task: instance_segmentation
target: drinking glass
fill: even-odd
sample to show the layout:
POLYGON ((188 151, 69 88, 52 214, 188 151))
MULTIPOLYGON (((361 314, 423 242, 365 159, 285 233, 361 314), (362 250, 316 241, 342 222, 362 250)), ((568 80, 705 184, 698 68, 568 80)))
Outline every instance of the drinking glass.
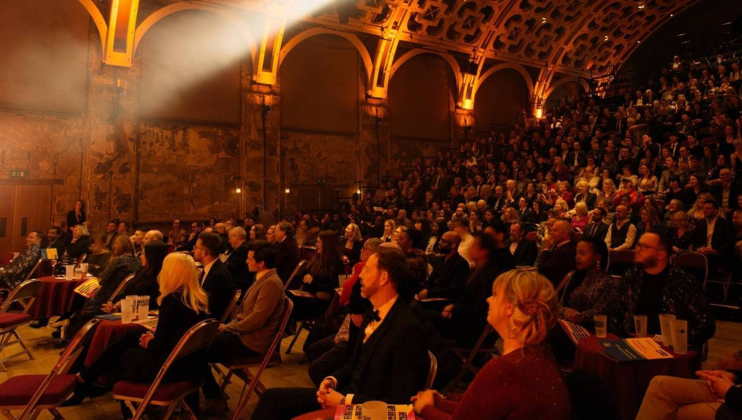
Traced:
POLYGON ((674 314, 660 314, 659 319, 662 337, 663 343, 666 347, 673 346, 672 333, 672 327, 671 323, 677 318, 674 314))
POLYGON ((647 337, 647 326, 648 320, 646 315, 635 315, 634 318, 635 328, 637 337, 647 337))
POLYGON ((671 322, 672 333, 673 351, 678 354, 687 354, 687 338, 688 328, 687 321, 683 320, 675 320, 671 322))
POLYGON ((607 335, 607 315, 594 315, 594 324, 597 338, 605 338, 607 335))

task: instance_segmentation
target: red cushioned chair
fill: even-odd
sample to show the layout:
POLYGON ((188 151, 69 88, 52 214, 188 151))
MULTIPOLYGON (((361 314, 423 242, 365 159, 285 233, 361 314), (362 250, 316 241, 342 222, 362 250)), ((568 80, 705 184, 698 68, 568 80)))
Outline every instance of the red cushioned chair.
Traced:
POLYGON ((181 358, 199 351, 207 349, 211 344, 218 333, 219 321, 212 319, 208 319, 197 324, 187 331, 169 355, 151 385, 127 381, 121 381, 115 384, 113 390, 114 398, 125 402, 128 408, 134 413, 133 420, 141 420, 148 406, 153 405, 166 407, 165 411, 162 416, 162 420, 167 420, 179 403, 190 419, 197 420, 196 416, 183 399, 193 392, 198 392, 200 385, 185 381, 163 383, 162 381, 172 364, 181 358), (139 404, 138 409, 133 403, 139 404))
POLYGON ((15 344, 19 344, 24 350, 8 356, 0 360, 0 369, 7 371, 6 367, 4 363, 12 359, 22 355, 28 355, 30 360, 35 360, 26 344, 17 332, 17 328, 31 321, 32 317, 28 312, 42 284, 41 280, 27 280, 14 289, 0 308, 0 352, 6 348, 15 344), (15 303, 19 304, 23 309, 21 313, 12 313, 8 312, 9 308, 15 303), (10 340, 15 336, 15 340, 10 340))
POLYGON ((56 420, 65 418, 56 410, 74 391, 77 381, 76 376, 67 372, 81 353, 85 345, 92 337, 91 330, 101 320, 93 319, 83 326, 72 340, 48 375, 19 375, 11 377, 0 385, 0 413, 8 419, 15 419, 10 410, 24 410, 17 419, 23 420, 36 418, 43 410, 49 410, 56 420))
POLYGON ((268 350, 265 355, 228 361, 222 364, 229 372, 225 375, 219 368, 215 368, 219 374, 224 377, 220 388, 224 390, 229 383, 232 376, 236 376, 240 378, 244 381, 243 389, 237 406, 233 416, 234 420, 240 419, 242 412, 246 406, 253 391, 259 395, 266 390, 260 379, 263 372, 269 365, 281 364, 280 354, 277 350, 293 309, 293 303, 288 297, 284 297, 284 306, 281 320, 273 340, 268 350), (249 368, 257 368, 256 372, 251 372, 249 368))

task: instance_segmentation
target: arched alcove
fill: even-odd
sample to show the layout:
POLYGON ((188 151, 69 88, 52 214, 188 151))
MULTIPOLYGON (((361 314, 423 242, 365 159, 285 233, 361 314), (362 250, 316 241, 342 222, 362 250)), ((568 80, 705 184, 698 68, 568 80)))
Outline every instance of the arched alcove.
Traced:
POLYGON ((358 50, 351 42, 342 37, 330 34, 319 34, 304 40, 293 48, 282 61, 279 71, 281 93, 281 125, 283 129, 346 134, 357 133, 359 129, 359 100, 364 90, 365 70, 358 50))
POLYGON ((197 10, 185 10, 170 15, 157 22, 142 39, 138 52, 142 58, 142 71, 140 93, 140 116, 146 120, 167 120, 229 124, 240 124, 240 80, 242 63, 250 63, 249 46, 237 27, 221 16, 207 11, 197 10))
POLYGON ((521 73, 511 68, 505 68, 490 75, 481 85, 477 91, 474 104, 474 110, 477 131, 489 132, 493 125, 503 125, 512 126, 517 120, 516 116, 529 109, 529 88, 521 73))
POLYGON ((0 68, 0 108, 67 113, 82 113, 86 105, 87 91, 88 50, 90 18, 83 6, 74 1, 23 0, 25 1, 0 1, 0 56, 3 64, 0 68))
POLYGON ((451 113, 456 93, 456 79, 449 63, 442 57, 432 54, 421 54, 413 57, 398 68, 391 78, 388 96, 389 100, 391 138, 396 139, 448 141, 451 137, 451 113))

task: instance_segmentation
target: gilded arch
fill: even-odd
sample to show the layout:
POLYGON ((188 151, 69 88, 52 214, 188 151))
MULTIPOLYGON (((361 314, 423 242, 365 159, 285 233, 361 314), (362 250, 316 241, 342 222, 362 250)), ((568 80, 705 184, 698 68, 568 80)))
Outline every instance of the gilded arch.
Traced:
POLYGON ((476 101, 476 95, 478 90, 491 75, 501 70, 510 69, 515 70, 522 75, 525 82, 528 88, 529 98, 533 98, 534 91, 534 87, 532 79, 530 75, 523 66, 512 63, 501 63, 489 69, 479 77, 475 85, 473 94, 472 96, 474 101, 476 101))
POLYGON ((318 35, 325 34, 335 35, 343 38, 349 41, 358 51, 363 61, 366 72, 366 83, 367 91, 370 92, 372 88, 371 78, 373 74, 373 64, 370 55, 365 46, 358 37, 352 34, 334 30, 322 28, 312 28, 298 34, 286 43, 281 50, 278 64, 279 68, 292 49, 298 45, 303 41, 318 35))
POLYGON ((402 65, 406 62, 418 55, 425 54, 432 54, 440 56, 448 62, 452 69, 456 78, 456 84, 459 89, 462 85, 462 77, 460 68, 454 57, 449 54, 440 52, 421 49, 416 49, 409 51, 400 57, 393 65, 389 74, 386 85, 388 86, 388 82, 402 65))
POLYGON ((572 82, 579 84, 585 91, 589 91, 589 87, 587 86, 585 81, 574 77, 565 77, 554 83, 549 88, 545 93, 542 98, 544 101, 548 99, 555 90, 559 87, 567 83, 572 82))

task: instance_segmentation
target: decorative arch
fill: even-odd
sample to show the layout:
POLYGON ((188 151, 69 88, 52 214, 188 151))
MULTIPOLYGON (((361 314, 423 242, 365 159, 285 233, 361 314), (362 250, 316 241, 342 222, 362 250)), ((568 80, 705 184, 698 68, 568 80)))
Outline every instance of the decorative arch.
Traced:
POLYGON ((98 8, 94 3, 93 0, 78 0, 83 7, 87 10, 94 22, 99 33, 100 38, 101 42, 102 54, 105 54, 106 47, 105 42, 107 35, 108 29, 106 21, 104 17, 98 8))
POLYGON ((475 102, 476 96, 478 90, 489 77, 500 70, 509 69, 515 70, 521 74, 528 88, 529 98, 533 98, 534 90, 534 85, 530 75, 524 67, 518 64, 510 63, 501 63, 489 69, 479 77, 475 85, 472 98, 475 102))
MULTIPOLYGON (((227 9, 215 6, 204 2, 193 1, 191 2, 181 2, 161 8, 148 17, 140 24, 135 33, 133 53, 135 54, 138 47, 143 37, 157 22, 174 13, 185 10, 202 10, 218 14, 237 26, 247 42, 251 55, 253 61, 257 60, 257 45, 253 35, 245 23, 235 14, 227 9)), ((92 1, 90 0, 79 0, 82 1, 92 1)))
POLYGON ((371 78, 373 74, 373 63, 369 53, 365 46, 357 36, 344 32, 319 27, 306 30, 298 34, 286 43, 281 50, 278 64, 279 68, 292 49, 304 41, 312 37, 323 34, 335 35, 343 38, 349 41, 358 51, 363 61, 366 72, 366 83, 367 91, 371 91, 372 85, 371 78))
POLYGON ((452 69, 456 78, 456 84, 459 89, 462 85, 462 77, 460 68, 458 62, 449 54, 435 51, 420 49, 416 49, 409 51, 400 57, 393 65, 389 73, 388 80, 386 84, 388 87, 388 82, 393 77, 396 72, 403 64, 416 56, 423 54, 432 54, 440 56, 448 62, 452 69))
POLYGON ((566 77, 561 79, 549 87, 549 88, 545 93, 542 98, 544 101, 548 99, 555 90, 559 87, 567 83, 572 82, 579 84, 586 92, 590 89, 585 81, 575 77, 566 77))

